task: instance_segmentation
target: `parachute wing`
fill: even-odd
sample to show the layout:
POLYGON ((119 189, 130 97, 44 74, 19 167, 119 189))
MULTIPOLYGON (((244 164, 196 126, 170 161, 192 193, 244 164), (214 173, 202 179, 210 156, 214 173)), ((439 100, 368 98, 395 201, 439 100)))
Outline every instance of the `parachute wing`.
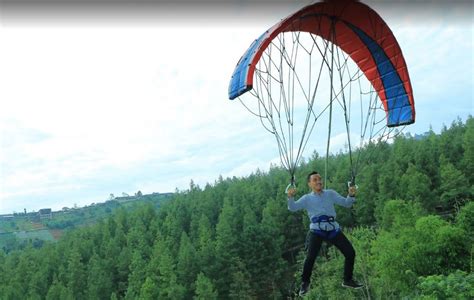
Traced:
POLYGON ((304 31, 320 36, 324 39, 332 42, 349 55, 371 83, 382 102, 386 113, 388 127, 392 127, 410 124, 415 122, 415 109, 412 89, 406 63, 398 43, 389 27, 374 10, 362 3, 351 0, 329 0, 307 6, 273 26, 254 41, 239 61, 234 71, 229 87, 229 99, 234 99, 252 89, 255 67, 266 48, 278 34, 285 32, 304 31))

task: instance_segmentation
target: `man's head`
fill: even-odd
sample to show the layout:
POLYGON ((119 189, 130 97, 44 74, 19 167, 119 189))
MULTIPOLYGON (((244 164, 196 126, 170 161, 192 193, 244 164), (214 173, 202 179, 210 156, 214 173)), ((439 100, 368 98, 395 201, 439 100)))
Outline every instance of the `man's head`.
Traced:
POLYGON ((318 172, 314 171, 307 175, 307 180, 309 188, 314 192, 318 192, 318 193, 322 191, 323 183, 321 176, 318 172))

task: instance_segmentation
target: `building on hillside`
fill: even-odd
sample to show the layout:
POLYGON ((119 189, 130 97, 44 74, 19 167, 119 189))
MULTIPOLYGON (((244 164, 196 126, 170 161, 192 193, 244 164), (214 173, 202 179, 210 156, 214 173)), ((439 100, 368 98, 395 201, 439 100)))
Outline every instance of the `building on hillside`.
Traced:
POLYGON ((40 209, 38 213, 39 216, 41 220, 44 219, 52 219, 52 212, 51 208, 43 208, 45 209, 40 209))
POLYGON ((5 215, 0 215, 0 220, 10 220, 14 219, 14 215, 12 214, 7 214, 5 215))

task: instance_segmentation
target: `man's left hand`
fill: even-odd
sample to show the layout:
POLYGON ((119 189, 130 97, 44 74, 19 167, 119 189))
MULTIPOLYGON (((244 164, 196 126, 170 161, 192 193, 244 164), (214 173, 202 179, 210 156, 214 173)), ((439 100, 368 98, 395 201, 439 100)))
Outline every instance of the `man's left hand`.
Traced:
POLYGON ((350 186, 348 190, 348 193, 350 197, 355 197, 357 191, 356 186, 350 186))

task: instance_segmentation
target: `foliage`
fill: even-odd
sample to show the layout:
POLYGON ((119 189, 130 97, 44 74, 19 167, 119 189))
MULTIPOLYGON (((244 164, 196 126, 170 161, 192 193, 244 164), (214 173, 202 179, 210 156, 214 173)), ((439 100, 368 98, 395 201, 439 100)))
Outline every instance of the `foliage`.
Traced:
POLYGON ((474 273, 469 273, 457 270, 449 275, 433 275, 425 277, 420 277, 417 287, 421 295, 415 298, 417 299, 438 299, 442 300, 447 299, 474 299, 474 273))
MULTIPOLYGON (((74 226, 57 241, 35 245, 33 240, 21 244, 10 233, 1 236, 5 251, 0 251, 0 299, 280 299, 293 297, 297 288, 304 258, 304 239, 309 220, 303 213, 288 212, 284 188, 289 180, 287 172, 273 165, 267 173, 258 170, 244 178, 220 178, 202 188, 191 181, 189 189, 176 192, 169 201, 133 203, 125 199, 120 205, 112 201, 105 207, 95 206, 79 212, 71 212, 68 219, 59 217, 45 224, 50 227, 74 226)), ((474 214, 472 179, 472 147, 473 121, 470 117, 465 124, 456 121, 439 135, 430 132, 421 137, 399 136, 392 143, 370 144, 354 153, 367 160, 360 168, 357 180, 359 193, 353 209, 337 208, 337 218, 356 250, 355 278, 365 284, 365 289, 354 291, 340 288, 345 257, 334 247, 324 244, 313 273, 309 299, 473 299, 472 271, 474 214)), ((327 186, 345 195, 350 174, 348 154, 340 153, 328 158, 329 174, 327 186)), ((326 160, 315 153, 301 164, 296 175, 299 197, 307 192, 305 175, 314 169, 322 170, 326 160)))
POLYGON ((431 215, 420 217, 414 217, 416 208, 412 206, 405 206, 409 211, 395 212, 395 219, 405 219, 405 222, 395 222, 392 228, 381 230, 373 244, 371 264, 375 275, 376 295, 382 298, 389 298, 402 294, 408 294, 416 283, 419 276, 427 276, 435 274, 448 274, 457 270, 469 270, 469 245, 466 238, 466 232, 454 224, 447 223, 438 216, 431 215))

